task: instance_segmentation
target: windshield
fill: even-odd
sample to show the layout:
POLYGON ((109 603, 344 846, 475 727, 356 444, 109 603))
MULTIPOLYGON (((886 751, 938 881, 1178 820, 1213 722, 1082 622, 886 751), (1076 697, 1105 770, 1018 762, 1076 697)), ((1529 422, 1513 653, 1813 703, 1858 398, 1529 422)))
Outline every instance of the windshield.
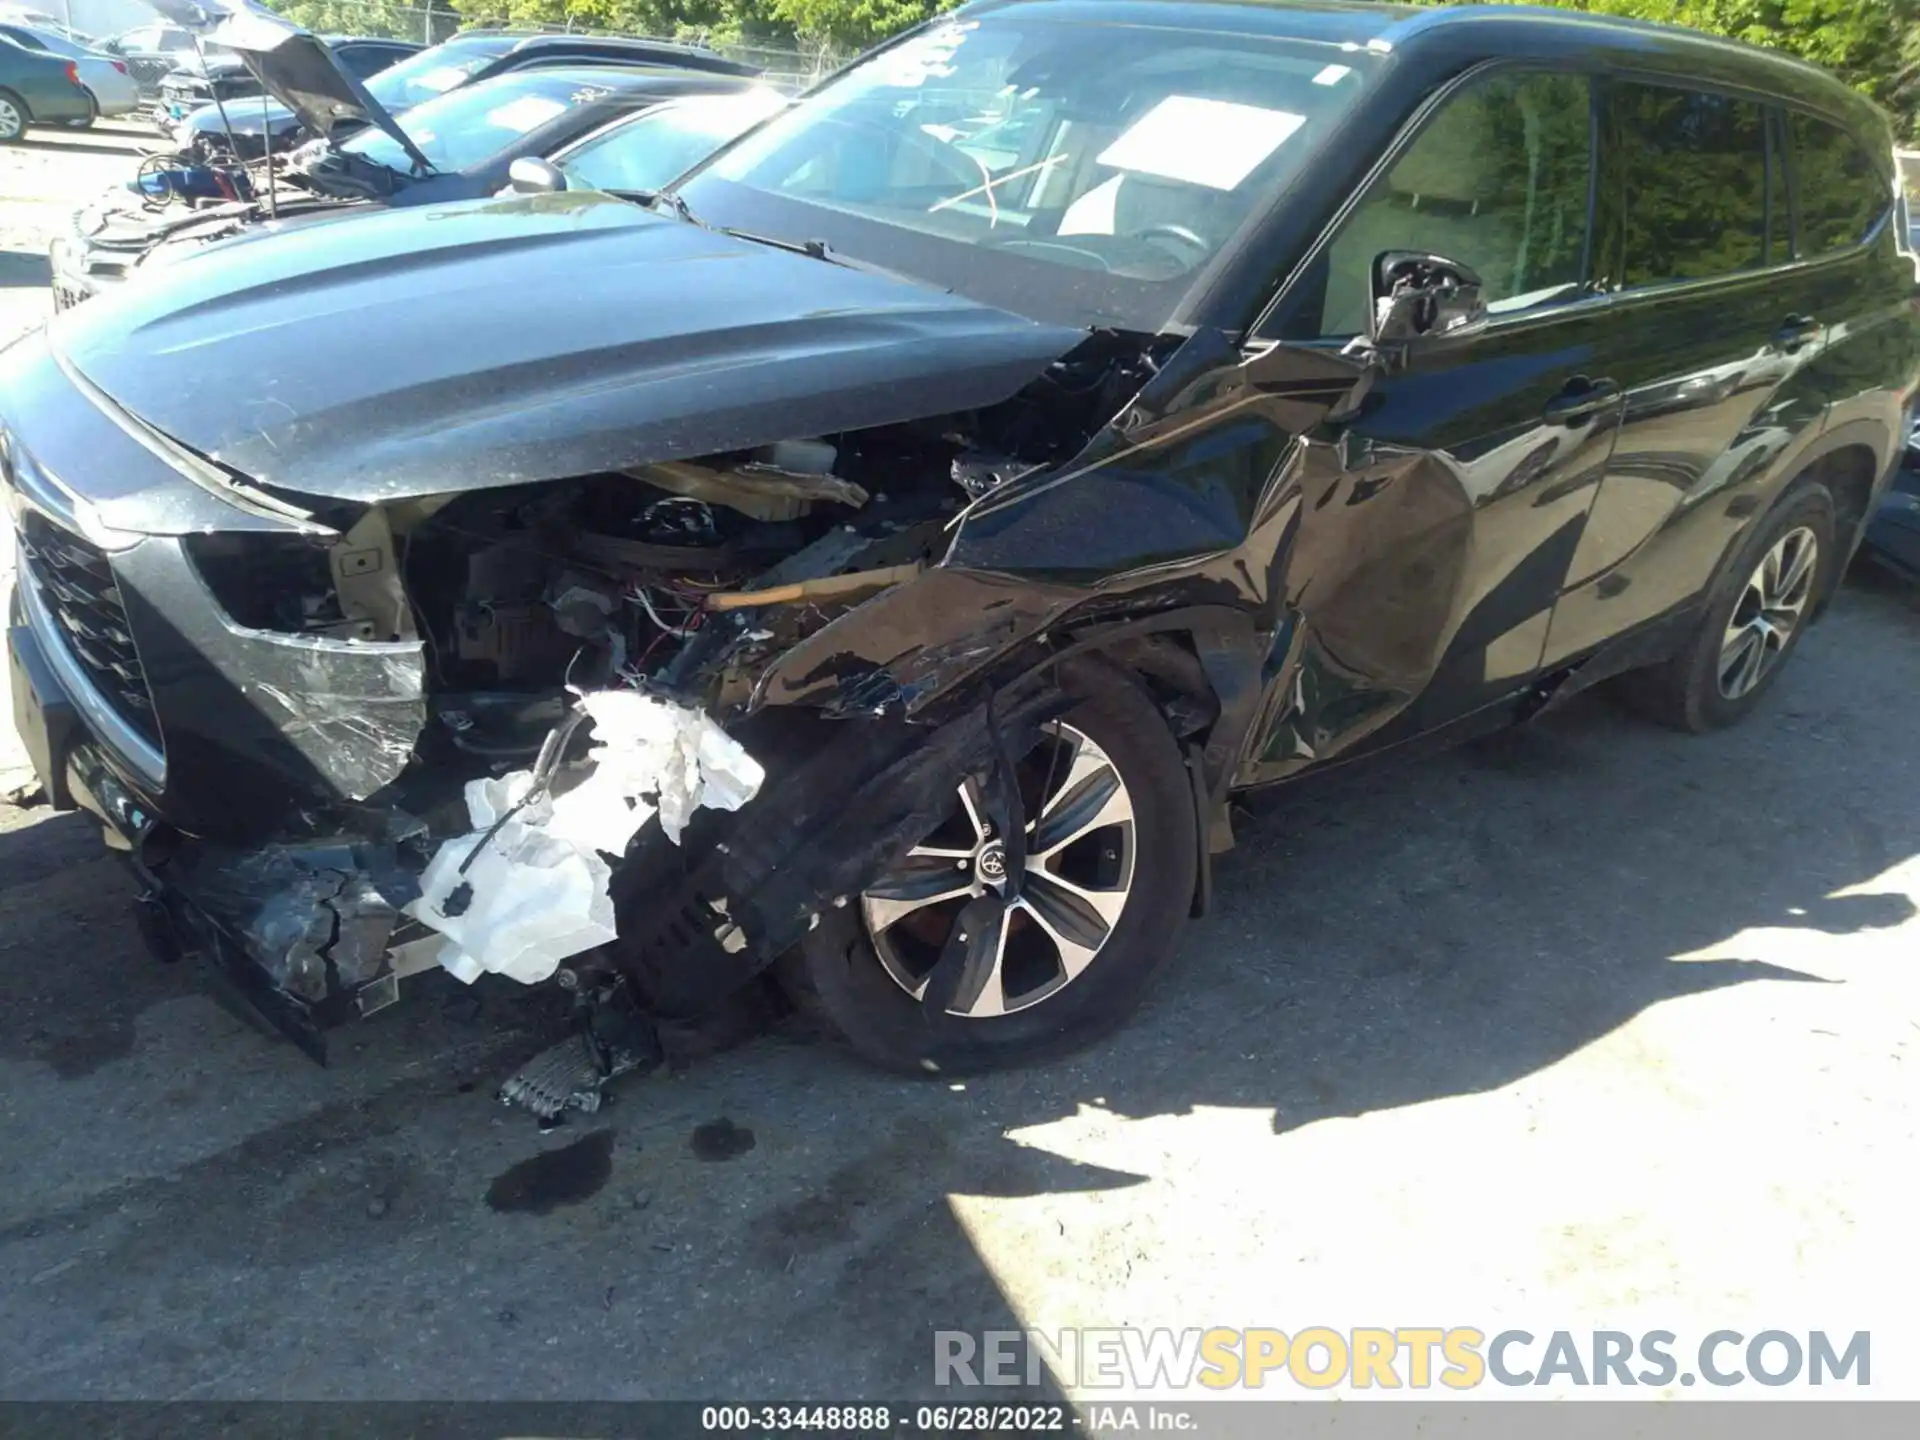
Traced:
MULTIPOLYGON (((400 126, 438 171, 462 170, 490 159, 529 132, 580 105, 605 97, 611 89, 584 81, 578 74, 539 70, 509 74, 469 85, 409 108, 400 126)), ((369 127, 341 145, 340 149, 406 173, 413 163, 392 136, 369 127)))
POLYGON ((585 141, 555 160, 568 179, 570 187, 632 192, 660 190, 727 141, 786 105, 785 99, 773 90, 755 90, 735 95, 701 97, 667 104, 627 121, 585 141))
POLYGON ((492 61, 497 53, 494 47, 450 42, 409 56, 382 70, 365 82, 365 89, 390 113, 396 115, 409 108, 464 85, 471 75, 492 61))
POLYGON ((823 239, 836 249, 986 300, 1018 293, 1014 308, 1080 323, 1157 330, 1201 269, 1243 223, 1294 176, 1362 90, 1371 58, 1357 47, 1183 28, 1049 21, 1025 8, 941 22, 871 57, 722 153, 680 186, 692 209, 711 223, 794 239, 823 239))

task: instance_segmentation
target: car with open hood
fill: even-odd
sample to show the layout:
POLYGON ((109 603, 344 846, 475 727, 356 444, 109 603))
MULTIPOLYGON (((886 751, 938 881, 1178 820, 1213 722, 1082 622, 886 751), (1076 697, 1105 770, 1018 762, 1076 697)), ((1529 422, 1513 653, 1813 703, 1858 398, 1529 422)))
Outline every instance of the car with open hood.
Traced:
MULTIPOLYGON (((191 56, 161 79, 153 113, 154 124, 169 132, 202 108, 211 109, 217 118, 224 113, 230 125, 239 103, 268 93, 259 77, 238 54, 224 53, 205 57, 191 56)), ((364 82, 424 49, 419 43, 385 38, 333 35, 322 38, 338 68, 364 82)))
MULTIPOLYGON (((500 75, 534 68, 603 65, 681 70, 713 76, 749 79, 759 76, 759 68, 696 46, 627 37, 478 30, 465 32, 391 65, 366 81, 366 94, 393 118, 404 115, 410 108, 455 89, 500 75)), ((224 116, 210 104, 187 114, 171 131, 178 147, 199 159, 255 159, 269 152, 280 154, 315 136, 336 135, 365 121, 350 109, 319 118, 294 105, 250 106, 224 116)))
MULTIPOLYGON (((340 140, 313 140, 279 161, 158 172, 75 213, 70 231, 49 244, 55 308, 79 303, 133 276, 165 266, 207 245, 239 235, 357 214, 372 206, 413 206, 491 195, 505 185, 516 160, 552 155, 606 125, 691 98, 751 97, 769 92, 750 79, 690 71, 601 65, 514 70, 444 93, 409 110, 394 126, 408 138, 404 146, 384 124, 365 125, 340 140), (191 178, 209 174, 240 198, 209 204, 158 203, 147 187, 170 183, 174 173, 191 178)), ((688 166, 675 163, 662 177, 670 180, 688 166)))
POLYGON ((1892 134, 1868 102, 1810 65, 1693 33, 1566 12, 1205 0, 981 0, 890 42, 721 150, 648 204, 574 190, 387 211, 212 249, 67 315, 0 356, 0 450, 24 556, 11 647, 18 723, 53 803, 93 813, 143 882, 143 918, 161 954, 200 956, 256 1012, 318 1054, 331 1024, 395 1003, 416 971, 564 989, 580 1029, 502 1087, 543 1115, 596 1106, 607 1080, 658 1059, 655 1030, 770 974, 876 1062, 941 1074, 1032 1059, 1097 1037, 1133 1010, 1234 841, 1230 797, 1534 718, 1616 677, 1650 715, 1694 732, 1731 724, 1762 703, 1829 596, 1897 462, 1920 365, 1914 259, 1893 219, 1892 134))

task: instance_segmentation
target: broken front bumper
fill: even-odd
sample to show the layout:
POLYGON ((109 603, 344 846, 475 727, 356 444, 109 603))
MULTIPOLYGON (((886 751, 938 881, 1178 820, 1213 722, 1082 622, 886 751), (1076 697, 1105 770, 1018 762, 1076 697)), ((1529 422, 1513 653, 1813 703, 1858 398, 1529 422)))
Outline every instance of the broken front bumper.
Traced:
POLYGON ((390 783, 407 764, 426 716, 419 646, 340 643, 250 630, 230 619, 197 572, 181 534, 125 531, 103 519, 117 501, 138 500, 156 529, 259 525, 171 471, 164 461, 43 371, 9 394, 34 430, 0 429, 0 480, 19 553, 7 642, 15 723, 52 806, 88 810, 140 876, 142 928, 163 958, 201 954, 258 1015, 317 1055, 324 1025, 392 999, 394 966, 386 951, 413 892, 394 815, 353 817, 354 804, 390 783), (58 476, 109 475, 110 487, 85 497, 58 476))
POLYGON ((315 1059, 325 1061, 325 1029, 395 1002, 400 978, 432 962, 429 954, 407 944, 410 931, 399 910, 418 892, 397 847, 350 836, 238 849, 190 839, 171 827, 94 733, 30 623, 9 627, 7 644, 15 723, 50 805, 85 811, 100 822, 108 846, 125 857, 140 886, 135 908, 143 937, 156 958, 169 962, 191 957, 204 961, 223 999, 246 1017, 292 1040, 315 1059))
POLYGON ((125 279, 125 267, 119 263, 99 264, 90 262, 88 245, 76 239, 55 239, 49 246, 49 262, 54 307, 56 311, 72 308, 125 279))

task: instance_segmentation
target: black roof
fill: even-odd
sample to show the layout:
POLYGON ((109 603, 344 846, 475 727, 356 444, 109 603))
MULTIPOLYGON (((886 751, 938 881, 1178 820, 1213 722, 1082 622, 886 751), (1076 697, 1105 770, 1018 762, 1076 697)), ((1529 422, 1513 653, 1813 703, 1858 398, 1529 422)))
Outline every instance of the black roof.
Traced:
POLYGON ((726 57, 705 47, 645 38, 584 33, 478 29, 462 31, 443 43, 483 48, 496 55, 532 55, 544 50, 645 61, 664 66, 743 76, 759 75, 758 67, 726 57))
POLYGON ((613 94, 667 98, 689 95, 724 93, 753 88, 751 77, 713 75, 667 67, 581 62, 534 67, 504 72, 473 83, 475 87, 492 86, 573 84, 582 88, 602 88, 613 94))
POLYGON ((424 48, 422 42, 383 36, 369 36, 346 34, 328 34, 321 37, 330 47, 348 43, 363 43, 394 47, 416 52, 424 48))
POLYGON ((1856 122, 1885 123, 1871 103, 1826 71, 1794 56, 1680 26, 1583 11, 1520 4, 1416 5, 1357 0, 971 0, 959 14, 1028 12, 1021 17, 1060 22, 1176 28, 1354 46, 1401 60, 1451 55, 1463 64, 1504 56, 1549 57, 1604 50, 1623 63, 1663 69, 1713 83, 1773 91, 1856 122))

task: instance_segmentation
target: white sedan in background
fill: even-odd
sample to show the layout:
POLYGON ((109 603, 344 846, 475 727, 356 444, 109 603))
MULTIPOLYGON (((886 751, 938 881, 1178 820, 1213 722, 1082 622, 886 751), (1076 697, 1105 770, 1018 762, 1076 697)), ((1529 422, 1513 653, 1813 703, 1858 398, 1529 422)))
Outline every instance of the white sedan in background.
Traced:
POLYGON ((86 44, 56 27, 0 21, 0 34, 27 49, 40 51, 75 62, 80 83, 93 97, 97 115, 109 117, 132 113, 139 108, 138 86, 126 62, 86 44))

